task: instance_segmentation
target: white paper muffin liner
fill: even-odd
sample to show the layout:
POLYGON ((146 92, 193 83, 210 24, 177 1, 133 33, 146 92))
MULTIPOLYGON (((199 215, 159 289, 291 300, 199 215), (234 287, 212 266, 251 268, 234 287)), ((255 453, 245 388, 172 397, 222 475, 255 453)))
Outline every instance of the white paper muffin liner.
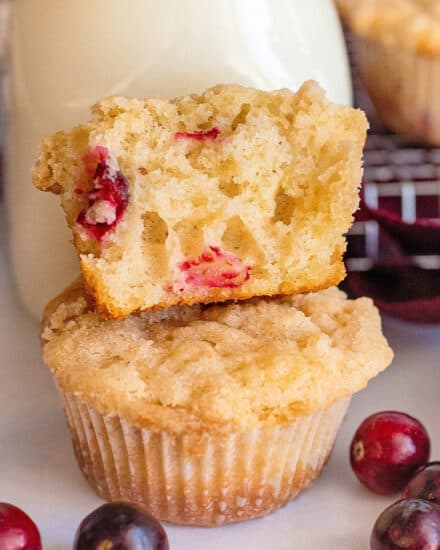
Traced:
POLYGON ((387 47, 379 43, 354 35, 355 51, 363 80, 378 115, 387 127, 397 133, 407 136, 412 139, 434 145, 440 145, 440 58, 424 56, 410 50, 400 50, 395 47, 387 47))
POLYGON ((180 524, 218 525, 260 516, 276 510, 303 491, 320 473, 329 456, 339 427, 348 407, 350 398, 339 400, 330 407, 305 417, 300 417, 289 425, 267 426, 221 437, 207 433, 201 435, 189 434, 177 435, 140 428, 116 416, 104 416, 72 395, 60 391, 79 466, 92 487, 105 499, 130 501, 142 506, 159 519, 180 524))

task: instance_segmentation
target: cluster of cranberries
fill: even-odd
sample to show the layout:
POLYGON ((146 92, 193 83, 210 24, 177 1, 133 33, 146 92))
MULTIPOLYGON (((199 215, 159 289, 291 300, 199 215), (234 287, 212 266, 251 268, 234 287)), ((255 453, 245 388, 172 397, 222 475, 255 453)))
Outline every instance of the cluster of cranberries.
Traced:
MULTIPOLYGON (((81 523, 76 534, 73 550, 169 550, 167 536, 161 524, 154 518, 136 506, 126 503, 110 503, 99 507, 85 518, 81 523)), ((20 509, 10 504, 2 503, 0 507, 0 550, 42 550, 40 534, 34 522, 20 509)))
POLYGON ((360 481, 373 492, 384 495, 392 495, 400 493, 401 498, 382 512, 375 524, 371 535, 370 550, 440 550, 440 462, 428 462, 430 453, 430 441, 427 431, 419 421, 403 412, 385 411, 373 415, 364 420, 355 433, 350 448, 350 459, 353 470, 360 481))

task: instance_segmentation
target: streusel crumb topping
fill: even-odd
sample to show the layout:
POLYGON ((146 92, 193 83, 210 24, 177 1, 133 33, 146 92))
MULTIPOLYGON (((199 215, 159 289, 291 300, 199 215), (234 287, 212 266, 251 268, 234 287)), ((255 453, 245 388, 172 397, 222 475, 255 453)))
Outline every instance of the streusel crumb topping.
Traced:
POLYGON ((361 389, 391 362, 392 352, 382 334, 379 314, 370 299, 347 300, 345 294, 335 288, 311 294, 277 298, 257 298, 247 302, 208 306, 174 307, 159 311, 134 315, 122 320, 106 321, 87 309, 81 285, 77 283, 47 307, 42 336, 45 359, 60 387, 65 391, 73 393, 104 414, 116 414, 140 425, 177 432, 189 429, 232 430, 255 426, 262 421, 282 421, 309 414, 361 389))

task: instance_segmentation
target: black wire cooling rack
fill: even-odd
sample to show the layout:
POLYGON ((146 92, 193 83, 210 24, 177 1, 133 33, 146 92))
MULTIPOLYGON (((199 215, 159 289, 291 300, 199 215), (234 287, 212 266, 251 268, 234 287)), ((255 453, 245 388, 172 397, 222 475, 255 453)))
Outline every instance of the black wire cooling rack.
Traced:
MULTIPOLYGON (((366 144, 364 156, 364 174, 362 190, 364 205, 367 209, 380 210, 392 212, 402 223, 411 224, 438 223, 440 228, 440 148, 423 146, 388 131, 379 121, 362 83, 356 62, 353 42, 347 29, 345 32, 353 80, 353 92, 355 105, 366 111, 370 124, 370 129, 366 144)), ((348 247, 346 255, 346 263, 348 271, 368 271, 376 265, 381 256, 381 227, 378 221, 368 216, 359 215, 348 235, 348 247)), ((440 269, 440 249, 433 250, 421 243, 420 251, 412 249, 408 257, 411 264, 423 269, 440 269)))

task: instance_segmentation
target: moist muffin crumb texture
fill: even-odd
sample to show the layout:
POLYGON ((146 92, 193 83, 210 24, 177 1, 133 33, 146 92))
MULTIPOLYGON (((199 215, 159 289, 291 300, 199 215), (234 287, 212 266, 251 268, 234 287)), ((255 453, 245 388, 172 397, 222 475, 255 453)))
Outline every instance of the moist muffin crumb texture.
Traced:
POLYGON ((266 295, 299 293, 328 287, 339 282, 344 276, 342 257, 346 245, 344 237, 358 203, 358 193, 362 172, 361 156, 368 124, 362 111, 330 103, 317 83, 307 82, 295 93, 285 90, 265 92, 234 85, 219 85, 201 94, 167 100, 150 98, 143 100, 114 97, 105 99, 94 107, 92 120, 67 132, 60 132, 45 139, 34 174, 34 182, 38 188, 59 194, 79 254, 86 291, 95 309, 108 318, 121 318, 132 312, 178 304, 209 303, 266 295))

